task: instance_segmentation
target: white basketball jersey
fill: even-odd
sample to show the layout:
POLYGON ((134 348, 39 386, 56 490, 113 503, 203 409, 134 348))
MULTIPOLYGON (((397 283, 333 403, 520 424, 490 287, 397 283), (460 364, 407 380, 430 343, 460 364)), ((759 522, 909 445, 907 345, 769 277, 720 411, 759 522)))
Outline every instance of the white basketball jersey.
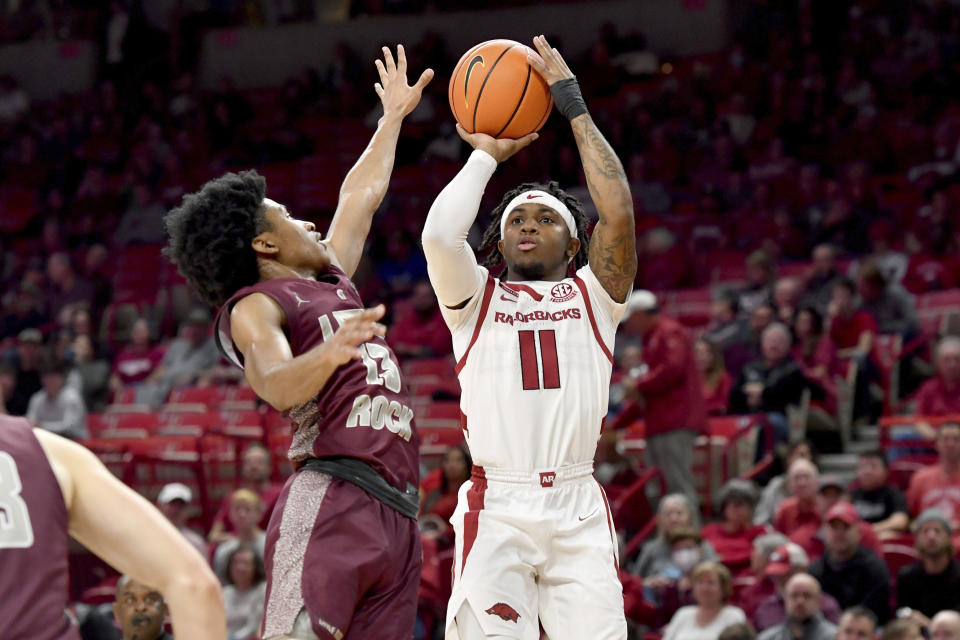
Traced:
POLYGON ((615 331, 627 305, 613 301, 588 266, 583 266, 574 277, 558 281, 500 282, 479 266, 485 283, 462 309, 440 308, 452 335, 462 393, 460 403, 465 419, 465 435, 475 464, 493 468, 533 471, 592 460, 607 410, 615 331))

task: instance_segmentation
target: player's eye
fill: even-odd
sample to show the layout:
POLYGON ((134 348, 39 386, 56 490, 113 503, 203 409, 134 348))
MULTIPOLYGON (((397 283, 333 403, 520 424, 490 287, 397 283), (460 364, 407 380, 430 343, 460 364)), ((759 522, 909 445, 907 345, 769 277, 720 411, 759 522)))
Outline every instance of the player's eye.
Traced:
POLYGON ((547 216, 542 216, 540 220, 541 224, 551 224, 553 223, 553 219, 551 217, 547 216))

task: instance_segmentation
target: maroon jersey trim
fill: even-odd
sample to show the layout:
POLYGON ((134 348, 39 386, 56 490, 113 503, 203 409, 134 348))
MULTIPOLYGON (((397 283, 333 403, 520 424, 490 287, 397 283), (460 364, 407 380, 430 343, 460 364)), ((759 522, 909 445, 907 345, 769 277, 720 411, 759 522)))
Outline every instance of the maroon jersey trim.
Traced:
POLYGON ((583 296, 587 313, 594 335, 604 354, 609 361, 613 363, 614 359, 612 354, 603 340, 598 328, 595 317, 593 312, 591 300, 586 286, 582 279, 578 276, 574 277, 575 282, 583 296))
POLYGON ((608 529, 610 533, 612 546, 614 550, 613 555, 614 565, 616 570, 619 571, 619 565, 615 551, 617 543, 614 531, 612 514, 608 499, 602 486, 595 478, 603 500, 607 517, 608 529))
POLYGON ((477 340, 484 320, 487 313, 494 288, 494 281, 493 277, 488 275, 488 277, 482 299, 480 310, 470 342, 462 357, 456 364, 455 371, 459 374, 465 366, 467 358, 473 346, 477 340))
POLYGON ((538 292, 529 286, 524 284, 515 282, 507 283, 500 282, 498 285, 516 295, 521 291, 525 292, 538 302, 542 301, 543 295, 538 293, 538 292))

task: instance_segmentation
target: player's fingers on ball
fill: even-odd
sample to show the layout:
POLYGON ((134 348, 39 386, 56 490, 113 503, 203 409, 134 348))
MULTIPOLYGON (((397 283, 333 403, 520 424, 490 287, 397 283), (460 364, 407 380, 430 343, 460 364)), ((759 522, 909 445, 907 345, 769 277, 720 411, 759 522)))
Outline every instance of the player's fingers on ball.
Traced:
POLYGON ((532 65, 537 71, 541 72, 545 71, 546 67, 545 62, 543 58, 540 54, 535 51, 531 49, 527 54, 527 59, 528 63, 532 65))
POLYGON ((456 125, 456 130, 459 136, 466 142, 470 142, 470 135, 472 134, 467 133, 465 129, 458 122, 456 125))

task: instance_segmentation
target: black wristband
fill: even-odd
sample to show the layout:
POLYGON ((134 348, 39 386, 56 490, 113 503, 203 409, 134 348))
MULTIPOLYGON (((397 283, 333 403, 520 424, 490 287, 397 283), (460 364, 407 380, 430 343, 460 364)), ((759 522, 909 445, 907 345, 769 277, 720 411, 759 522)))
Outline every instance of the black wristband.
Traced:
POLYGON ((558 110, 569 120, 588 112, 586 105, 583 99, 579 85, 575 77, 557 81, 550 86, 551 93, 558 110))

